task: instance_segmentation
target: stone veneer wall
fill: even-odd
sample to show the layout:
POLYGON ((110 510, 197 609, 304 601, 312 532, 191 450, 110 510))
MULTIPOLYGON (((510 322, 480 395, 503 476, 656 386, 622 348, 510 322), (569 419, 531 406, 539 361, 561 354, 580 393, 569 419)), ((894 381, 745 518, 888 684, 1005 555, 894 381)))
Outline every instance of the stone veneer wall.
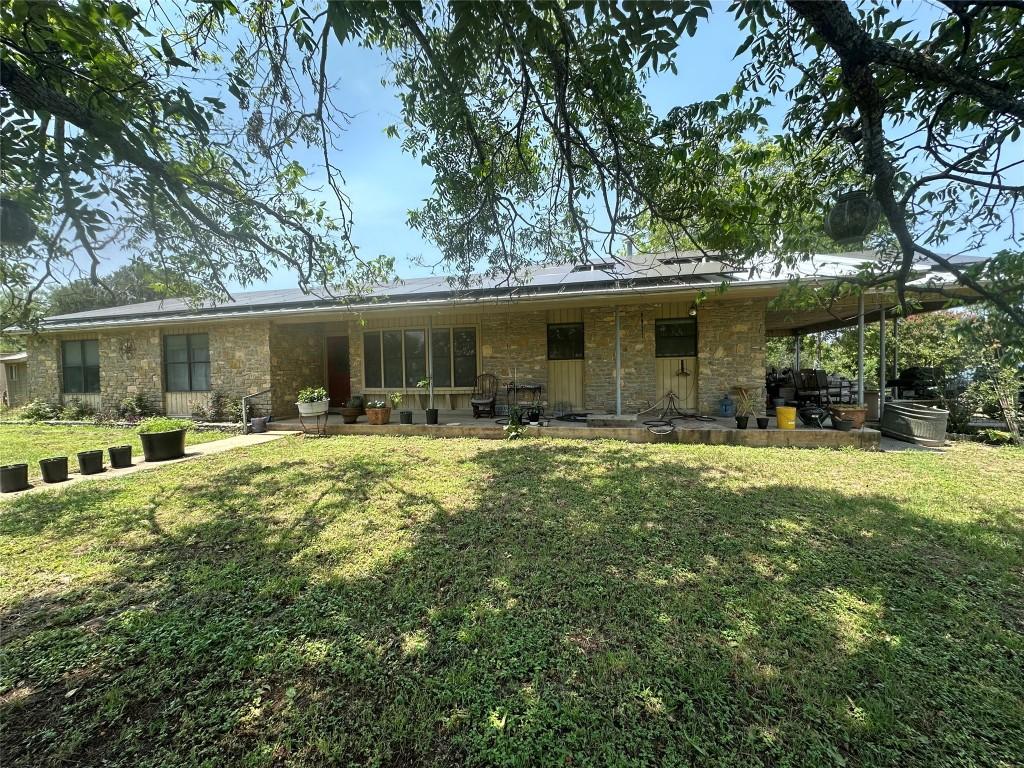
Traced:
POLYGON ((164 334, 209 333, 212 388, 235 398, 267 389, 270 385, 269 324, 264 321, 190 326, 147 327, 109 331, 33 336, 28 339, 30 397, 59 403, 61 396, 60 342, 73 339, 97 339, 100 365, 101 409, 105 411, 113 411, 126 396, 144 395, 157 410, 163 410, 163 365, 162 338, 164 334))
POLYGON ((273 326, 270 333, 270 364, 273 412, 275 416, 288 416, 297 414, 296 402, 298 391, 309 386, 327 386, 325 375, 324 341, 327 332, 323 323, 281 324, 273 326))
MULTIPOLYGON (((622 413, 635 413, 652 405, 655 399, 655 347, 654 330, 656 307, 645 305, 631 305, 619 307, 620 342, 622 373, 622 413)), ((585 357, 584 397, 587 410, 615 412, 615 306, 584 309, 585 357)))
MULTIPOLYGON (((510 313, 505 311, 484 314, 480 319, 478 344, 480 348, 480 373, 494 373, 501 383, 514 377, 520 381, 547 385, 548 373, 547 348, 547 315, 545 311, 523 311, 515 309, 510 313)), ((498 399, 503 400, 503 391, 498 399)))
MULTIPOLYGON (((698 308, 698 353, 699 357, 698 390, 699 409, 702 414, 717 414, 719 401, 726 392, 733 393, 736 387, 746 387, 759 393, 764 386, 765 376, 766 317, 767 299, 743 300, 730 299, 726 300, 709 300, 698 308)), ((755 396, 755 408, 760 405, 755 396)))

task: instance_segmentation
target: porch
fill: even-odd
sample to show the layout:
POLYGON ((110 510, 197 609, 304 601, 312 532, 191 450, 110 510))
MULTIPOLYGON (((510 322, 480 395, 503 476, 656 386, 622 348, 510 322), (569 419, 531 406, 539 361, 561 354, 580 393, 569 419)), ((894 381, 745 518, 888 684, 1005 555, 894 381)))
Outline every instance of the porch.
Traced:
MULTIPOLYGON (((658 418, 649 413, 641 415, 592 414, 587 421, 550 419, 545 426, 528 426, 525 433, 530 436, 573 439, 611 439, 638 443, 671 442, 686 444, 711 444, 756 447, 831 448, 849 447, 872 451, 880 449, 880 432, 869 428, 847 432, 798 426, 795 430, 778 429, 775 418, 770 419, 768 429, 757 429, 751 420, 751 427, 745 430, 737 429, 733 418, 673 418, 671 428, 649 427, 642 422, 658 418)), ((502 419, 486 418, 475 419, 470 409, 439 410, 438 425, 426 425, 422 409, 413 411, 414 424, 400 425, 397 411, 393 411, 390 423, 381 426, 369 425, 363 415, 356 424, 344 424, 339 413, 329 413, 325 430, 326 435, 412 435, 442 438, 472 437, 482 439, 502 439, 506 436, 502 419)), ((302 430, 303 426, 298 416, 272 420, 267 426, 271 430, 302 430)), ((307 420, 307 432, 315 432, 314 425, 307 420)))

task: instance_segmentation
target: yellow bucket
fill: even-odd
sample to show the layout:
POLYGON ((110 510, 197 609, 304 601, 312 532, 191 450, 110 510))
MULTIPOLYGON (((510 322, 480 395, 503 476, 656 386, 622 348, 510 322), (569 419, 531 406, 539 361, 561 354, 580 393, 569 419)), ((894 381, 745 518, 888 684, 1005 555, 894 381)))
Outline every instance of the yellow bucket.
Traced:
POLYGON ((796 422, 797 408, 789 406, 776 406, 777 424, 779 429, 787 429, 791 430, 796 429, 796 422))

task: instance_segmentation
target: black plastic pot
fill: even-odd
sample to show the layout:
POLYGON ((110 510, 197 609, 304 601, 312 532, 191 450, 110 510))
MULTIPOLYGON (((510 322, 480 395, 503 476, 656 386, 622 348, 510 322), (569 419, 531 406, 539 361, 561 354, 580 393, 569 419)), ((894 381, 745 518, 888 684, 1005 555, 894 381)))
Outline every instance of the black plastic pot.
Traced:
POLYGON ((145 459, 148 462, 164 461, 183 457, 185 453, 185 429, 179 429, 164 432, 144 433, 140 435, 145 459))
POLYGON ((401 424, 411 425, 413 422, 413 411, 399 411, 400 421, 401 424))
POLYGON ((426 418, 426 424, 434 425, 438 424, 438 409, 434 408, 429 408, 425 410, 426 418))
POLYGON ((83 475, 97 474, 103 471, 103 452, 99 450, 78 452, 77 456, 80 472, 83 475))
POLYGON ((54 457, 40 460, 40 468, 43 481, 47 483, 56 483, 68 480, 68 457, 54 457))
POLYGON ((769 417, 757 417, 756 421, 758 429, 767 429, 769 424, 769 417))
POLYGON ((848 432, 852 430, 854 425, 854 420, 846 420, 838 419, 833 416, 832 419, 832 425, 836 430, 841 431, 848 432))
POLYGON ((28 480, 28 465, 24 463, 20 464, 16 464, 0 466, 0 492, 5 493, 13 492, 23 490, 29 487, 28 480))
POLYGON ((736 416, 735 418, 736 422, 737 429, 747 429, 749 416, 736 416))
POLYGON ((117 469, 124 468, 132 466, 132 445, 123 445, 121 446, 112 446, 108 448, 109 459, 111 467, 117 469))

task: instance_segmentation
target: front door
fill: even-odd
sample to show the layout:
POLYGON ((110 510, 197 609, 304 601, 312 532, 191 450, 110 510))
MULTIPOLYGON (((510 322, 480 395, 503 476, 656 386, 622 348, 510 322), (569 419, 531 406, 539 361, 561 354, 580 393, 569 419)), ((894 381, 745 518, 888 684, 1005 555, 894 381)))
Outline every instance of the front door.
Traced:
POLYGON ((327 353, 328 388, 331 407, 342 407, 351 396, 350 385, 349 345, 347 336, 338 336, 336 337, 328 337, 326 341, 327 353))

